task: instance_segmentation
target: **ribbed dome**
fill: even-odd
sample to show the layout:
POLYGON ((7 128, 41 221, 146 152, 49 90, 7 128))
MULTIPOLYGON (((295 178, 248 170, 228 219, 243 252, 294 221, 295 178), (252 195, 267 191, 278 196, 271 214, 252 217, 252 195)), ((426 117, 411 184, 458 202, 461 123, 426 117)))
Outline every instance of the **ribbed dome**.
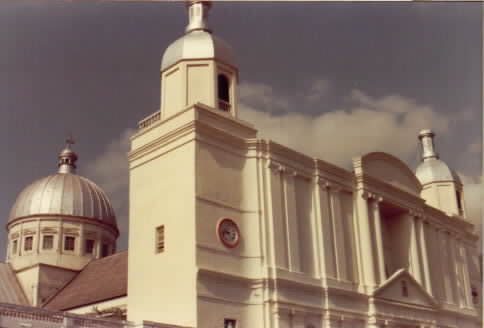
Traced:
POLYGON ((53 215, 65 215, 83 217, 99 220, 116 227, 116 220, 114 211, 108 198, 104 192, 94 183, 84 177, 70 173, 58 173, 43 178, 36 181, 27 187, 20 193, 15 202, 10 213, 9 222, 21 217, 50 214, 53 215))

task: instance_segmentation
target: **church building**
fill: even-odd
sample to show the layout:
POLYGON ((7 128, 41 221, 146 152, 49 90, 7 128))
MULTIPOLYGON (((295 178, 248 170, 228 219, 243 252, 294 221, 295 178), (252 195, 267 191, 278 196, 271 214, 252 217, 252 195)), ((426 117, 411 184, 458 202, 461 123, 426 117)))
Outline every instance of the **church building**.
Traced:
POLYGON ((131 327, 250 328, 482 328, 482 276, 477 235, 466 213, 462 181, 436 152, 434 132, 424 129, 411 141, 422 150, 421 162, 414 171, 392 154, 373 152, 352 159, 352 168, 347 170, 269 140, 259 139, 254 125, 238 118, 237 89, 239 74, 233 50, 210 30, 207 20, 211 1, 187 1, 188 23, 184 35, 168 46, 162 57, 160 70, 161 86, 160 109, 139 122, 127 158, 129 165, 129 246, 127 251, 116 253, 116 240, 119 234, 114 211, 106 194, 93 182, 77 174, 78 157, 70 140, 58 156, 58 171, 36 181, 20 192, 6 221, 7 251, 5 262, 0 264, 0 327, 131 327))

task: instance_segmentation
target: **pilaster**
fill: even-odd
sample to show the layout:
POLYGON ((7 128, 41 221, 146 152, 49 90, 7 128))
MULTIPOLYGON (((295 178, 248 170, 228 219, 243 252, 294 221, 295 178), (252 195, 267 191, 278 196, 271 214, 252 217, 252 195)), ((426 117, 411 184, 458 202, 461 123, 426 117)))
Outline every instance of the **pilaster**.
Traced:
POLYGON ((357 191, 357 198, 356 203, 358 210, 358 220, 360 236, 359 240, 362 254, 361 253, 366 288, 368 293, 369 292, 373 291, 376 287, 375 257, 373 253, 374 245, 370 224, 368 204, 369 195, 361 189, 357 191))

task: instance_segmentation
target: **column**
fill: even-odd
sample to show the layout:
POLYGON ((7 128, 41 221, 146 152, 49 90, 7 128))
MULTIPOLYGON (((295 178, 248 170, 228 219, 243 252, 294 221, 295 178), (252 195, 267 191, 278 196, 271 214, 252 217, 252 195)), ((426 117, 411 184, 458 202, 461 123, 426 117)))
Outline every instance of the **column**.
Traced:
POLYGON ((432 286, 430 278, 430 273, 428 257, 427 241, 426 236, 425 228, 426 224, 424 220, 418 217, 417 222, 417 229, 419 237, 421 254, 422 256, 422 260, 423 270, 425 285, 426 289, 429 294, 433 295, 432 286))
POLYGON ((416 215, 411 211, 409 216, 410 222, 410 257, 412 272, 415 278, 420 284, 425 286, 424 283, 422 273, 422 269, 420 265, 420 261, 418 239, 417 228, 416 219, 417 221, 416 215))
POLYGON ((370 222, 368 210, 368 195, 362 190, 357 190, 357 199, 356 204, 358 212, 358 222, 360 233, 360 243, 363 268, 365 283, 369 291, 373 291, 376 287, 375 261, 373 251, 373 239, 370 226, 370 222))
POLYGON ((382 221, 379 204, 383 199, 380 197, 374 197, 371 202, 371 206, 373 217, 373 221, 375 232, 376 247, 377 251, 378 272, 380 284, 386 280, 385 263, 384 253, 383 249, 382 221))

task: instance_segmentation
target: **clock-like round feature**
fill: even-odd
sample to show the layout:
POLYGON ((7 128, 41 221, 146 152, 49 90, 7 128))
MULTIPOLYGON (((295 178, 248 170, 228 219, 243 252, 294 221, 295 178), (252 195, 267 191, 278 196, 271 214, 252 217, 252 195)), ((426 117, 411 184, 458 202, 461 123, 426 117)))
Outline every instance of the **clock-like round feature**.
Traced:
POLYGON ((235 248, 239 244, 240 240, 240 231, 237 225, 232 219, 228 218, 223 218, 218 221, 216 232, 219 239, 226 247, 231 248, 235 248))

